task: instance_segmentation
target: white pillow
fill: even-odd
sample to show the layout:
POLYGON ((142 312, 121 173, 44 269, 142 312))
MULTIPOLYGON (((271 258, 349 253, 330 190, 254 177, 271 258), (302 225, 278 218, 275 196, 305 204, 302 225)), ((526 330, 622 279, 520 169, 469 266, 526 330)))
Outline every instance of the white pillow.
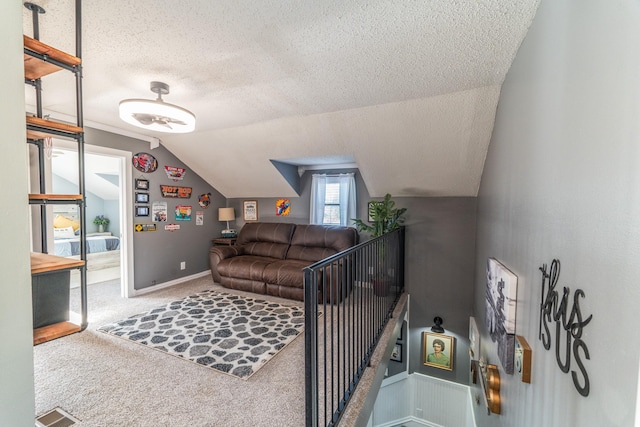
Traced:
POLYGON ((69 226, 70 227, 58 228, 54 228, 54 238, 72 238, 76 237, 74 232, 73 227, 69 226))

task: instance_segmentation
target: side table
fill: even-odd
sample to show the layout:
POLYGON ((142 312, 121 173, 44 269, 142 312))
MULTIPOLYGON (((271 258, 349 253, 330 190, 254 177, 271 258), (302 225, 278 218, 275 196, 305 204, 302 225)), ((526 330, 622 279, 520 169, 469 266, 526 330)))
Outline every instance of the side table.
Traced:
POLYGON ((237 239, 236 237, 228 238, 224 238, 220 237, 222 238, 216 238, 212 239, 212 245, 215 246, 228 246, 235 245, 237 239))

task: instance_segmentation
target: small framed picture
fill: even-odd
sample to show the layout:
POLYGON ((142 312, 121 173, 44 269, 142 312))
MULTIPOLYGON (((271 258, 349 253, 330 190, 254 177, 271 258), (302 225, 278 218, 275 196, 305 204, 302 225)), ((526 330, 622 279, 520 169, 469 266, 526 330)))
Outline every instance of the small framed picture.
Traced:
POLYGON ((254 221, 258 221, 258 202, 255 200, 244 200, 243 203, 243 219, 245 222, 254 221))
POLYGON ((401 341, 403 340, 404 322, 403 322, 400 329, 398 336, 396 338, 397 341, 401 341))
POLYGON ((136 209, 135 216, 141 217, 145 216, 149 216, 149 207, 147 206, 136 206, 135 209, 136 209))
POLYGON ((451 371, 453 370, 453 360, 455 355, 454 346, 454 337, 432 332, 423 332, 423 364, 428 366, 451 371))
POLYGON ((398 362, 402 362, 402 344, 395 344, 391 354, 391 360, 394 361, 398 362))
POLYGON ((136 192, 135 195, 135 202, 138 203, 149 203, 149 193, 144 193, 136 192))
POLYGON ((480 348, 480 337, 479 332, 476 321, 474 317, 470 317, 469 330, 469 342, 470 340, 469 349, 469 353, 471 360, 479 360, 480 348))
POLYGON ((145 179, 135 179, 135 189, 138 190, 149 190, 149 180, 145 179))
POLYGON ((376 205, 380 203, 381 202, 375 201, 371 201, 369 202, 368 203, 368 207, 367 211, 368 213, 368 222, 374 222, 374 218, 372 216, 372 210, 374 210, 376 205))

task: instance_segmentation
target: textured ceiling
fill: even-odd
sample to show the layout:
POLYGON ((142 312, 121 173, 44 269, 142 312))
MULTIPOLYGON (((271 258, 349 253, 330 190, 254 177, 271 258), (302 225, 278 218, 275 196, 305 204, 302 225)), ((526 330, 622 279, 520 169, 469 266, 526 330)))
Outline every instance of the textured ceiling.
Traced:
MULTIPOLYGON (((501 84, 535 14, 539 0, 301 1, 118 0, 114 1, 83 0, 84 119, 140 133, 146 133, 118 119, 118 101, 127 98, 156 98, 149 90, 150 80, 168 82, 172 92, 163 99, 193 111, 197 117, 196 132, 182 135, 149 133, 227 197, 292 197, 297 195, 269 160, 314 163, 314 158, 349 159, 357 164, 372 197, 391 193, 397 196, 476 196, 490 139, 501 84)), ((48 12, 40 17, 40 40, 74 53, 74 2, 70 0, 39 1, 48 12)), ((44 81, 44 108, 50 113, 74 114, 73 79, 65 73, 48 77, 44 81)), ((25 34, 32 35, 30 11, 24 9, 25 34)), ((33 104, 32 90, 26 89, 27 104, 33 104)))

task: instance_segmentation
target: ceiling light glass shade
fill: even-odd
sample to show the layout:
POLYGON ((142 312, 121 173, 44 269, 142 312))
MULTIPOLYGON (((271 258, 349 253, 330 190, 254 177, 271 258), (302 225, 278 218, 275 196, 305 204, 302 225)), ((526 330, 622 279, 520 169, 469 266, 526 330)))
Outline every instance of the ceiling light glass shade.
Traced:
POLYGON ((175 105, 167 103, 161 100, 131 99, 127 99, 119 102, 119 115, 122 120, 128 123, 138 127, 153 131, 173 133, 185 133, 192 132, 195 128, 195 115, 189 111, 185 109, 175 105))

